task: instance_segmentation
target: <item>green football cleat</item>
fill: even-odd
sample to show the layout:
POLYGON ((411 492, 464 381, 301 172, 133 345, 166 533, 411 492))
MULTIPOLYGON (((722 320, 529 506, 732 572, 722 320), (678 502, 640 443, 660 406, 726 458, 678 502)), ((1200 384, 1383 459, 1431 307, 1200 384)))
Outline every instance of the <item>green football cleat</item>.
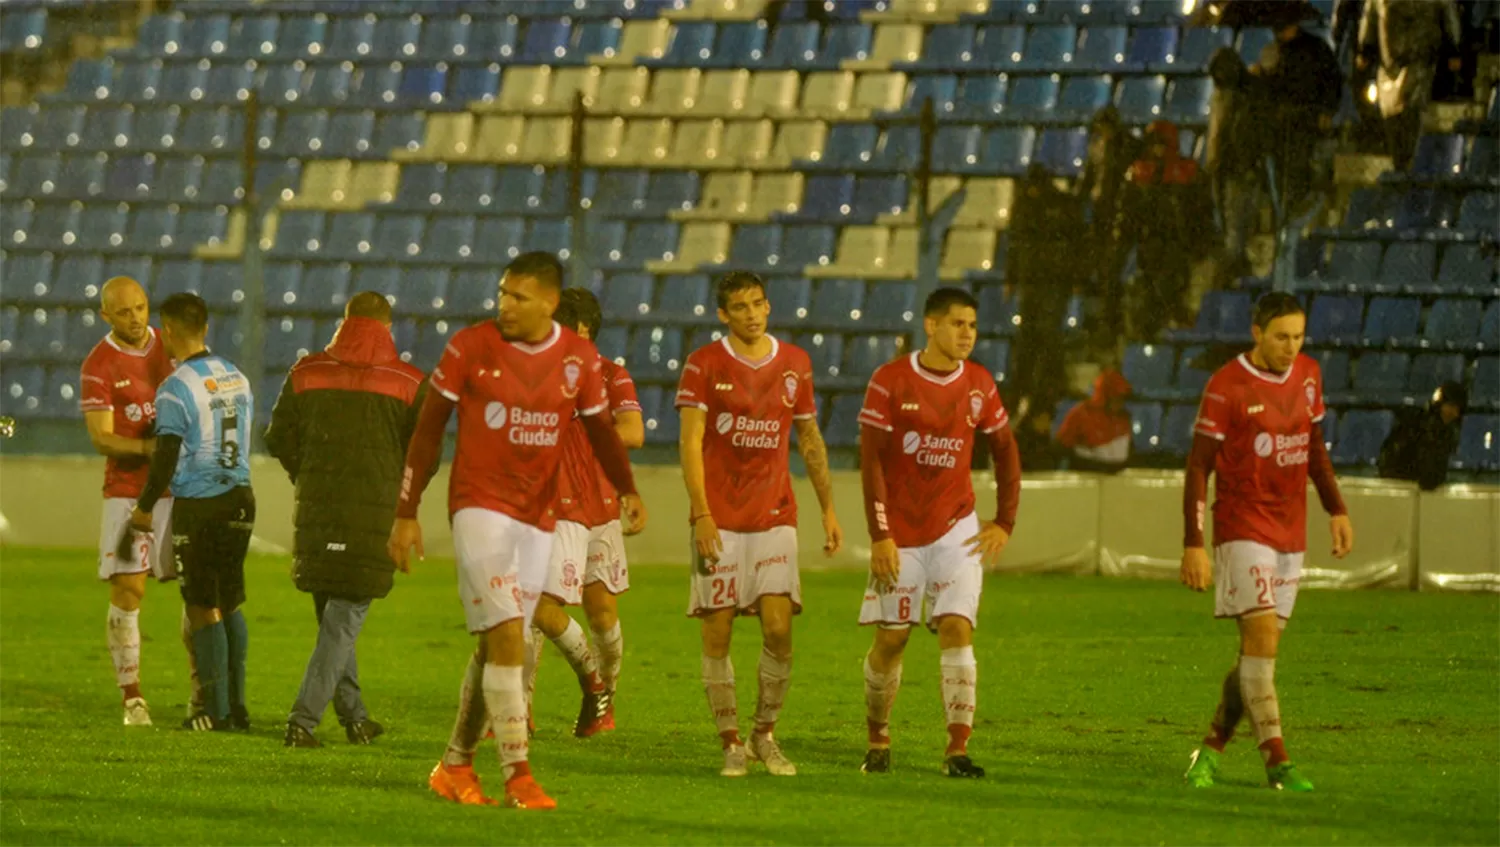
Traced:
POLYGON ((1314 790, 1313 784, 1299 773, 1293 762, 1287 761, 1275 766, 1267 768, 1268 783, 1272 789, 1299 792, 1309 792, 1314 790))
POLYGON ((1185 781, 1193 788, 1209 788, 1215 785, 1214 779, 1219 763, 1220 753, 1208 747, 1201 747, 1193 752, 1189 767, 1184 776, 1185 781))

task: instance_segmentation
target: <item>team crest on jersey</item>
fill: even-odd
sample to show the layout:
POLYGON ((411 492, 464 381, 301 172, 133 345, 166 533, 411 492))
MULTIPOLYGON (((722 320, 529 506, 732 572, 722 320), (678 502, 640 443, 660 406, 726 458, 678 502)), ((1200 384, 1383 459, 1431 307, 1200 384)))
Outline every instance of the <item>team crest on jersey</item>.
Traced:
POLYGON ((969 427, 973 427, 977 426, 983 409, 984 397, 980 391, 976 390, 970 392, 969 397, 969 405, 967 422, 969 427))
POLYGON ((782 401, 786 407, 790 407, 794 406, 799 386, 799 381, 795 372, 788 371, 783 374, 783 392, 782 401))
POLYGON ((564 359, 563 372, 565 383, 563 392, 566 397, 572 398, 576 396, 582 371, 582 360, 574 355, 564 359))
POLYGON ((1304 390, 1307 403, 1307 411, 1310 417, 1314 414, 1314 408, 1316 405, 1316 384, 1314 378, 1308 377, 1304 382, 1304 390))

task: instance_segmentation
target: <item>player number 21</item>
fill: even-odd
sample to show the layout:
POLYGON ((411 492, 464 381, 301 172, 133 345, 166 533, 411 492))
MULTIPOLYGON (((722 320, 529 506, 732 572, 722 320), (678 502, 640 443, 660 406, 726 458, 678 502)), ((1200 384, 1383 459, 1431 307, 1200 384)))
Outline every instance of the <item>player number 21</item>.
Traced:
POLYGON ((727 602, 737 603, 737 587, 736 580, 732 579, 727 580, 720 578, 714 578, 713 583, 712 605, 718 606, 727 602))

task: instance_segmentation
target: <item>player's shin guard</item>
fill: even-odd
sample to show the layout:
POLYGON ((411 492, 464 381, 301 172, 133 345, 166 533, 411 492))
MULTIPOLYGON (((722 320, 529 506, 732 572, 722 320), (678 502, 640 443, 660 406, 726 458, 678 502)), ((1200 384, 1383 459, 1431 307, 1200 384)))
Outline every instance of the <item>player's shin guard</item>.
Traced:
POLYGON ((884 673, 875 672, 867 653, 864 664, 865 694, 870 747, 890 747, 889 720, 902 678, 902 664, 898 662, 884 673))
POLYGON ((488 719, 483 686, 483 665, 476 654, 471 654, 461 686, 459 707, 452 734, 443 758, 443 764, 453 767, 470 765, 488 719))
POLYGON ((1238 663, 1226 676, 1222 684, 1221 698, 1211 725, 1211 731, 1203 740, 1204 745, 1218 752, 1224 752, 1226 745, 1232 738, 1244 714, 1244 704, 1240 687, 1240 667, 1238 663))
POLYGON ((1239 663, 1241 692, 1253 726, 1260 750, 1268 767, 1277 765, 1288 760, 1282 737, 1279 704, 1274 684, 1275 658, 1242 656, 1239 663))
POLYGON ((204 711, 218 722, 226 720, 229 713, 229 672, 228 668, 229 646, 224 625, 222 621, 197 630, 192 634, 199 671, 204 711))
POLYGON ((238 608, 224 618, 228 652, 228 668, 227 688, 230 712, 236 714, 244 714, 246 710, 246 666, 248 654, 248 627, 242 611, 238 608))
POLYGON ((621 669, 623 654, 623 638, 620 624, 617 619, 613 626, 606 630, 594 630, 594 648, 597 659, 600 677, 606 689, 612 692, 616 689, 621 669))
POLYGON ((758 666, 759 690, 756 712, 754 716, 754 732, 758 734, 768 734, 772 732, 789 689, 792 660, 791 655, 784 658, 775 656, 767 648, 763 647, 758 666))
POLYGON ((553 642, 563 654, 575 673, 582 689, 586 693, 604 691, 598 670, 598 666, 583 629, 576 621, 570 619, 566 629, 553 642))
POLYGON ((715 720, 718 733, 726 748, 741 743, 738 731, 737 703, 733 667, 730 657, 713 657, 702 655, 702 679, 709 706, 715 720))
POLYGON ((942 695, 944 700, 948 727, 949 741, 946 752, 947 756, 966 755, 967 743, 971 734, 976 707, 977 693, 977 665, 972 646, 942 649, 940 661, 942 695))
POLYGON ((107 620, 107 642, 119 686, 127 700, 141 696, 139 685, 140 638, 139 627, 139 610, 127 611, 110 604, 107 620))
POLYGON ((529 774, 528 756, 529 751, 522 667, 485 664, 483 670, 482 687, 493 730, 497 738, 499 758, 506 779, 529 774))

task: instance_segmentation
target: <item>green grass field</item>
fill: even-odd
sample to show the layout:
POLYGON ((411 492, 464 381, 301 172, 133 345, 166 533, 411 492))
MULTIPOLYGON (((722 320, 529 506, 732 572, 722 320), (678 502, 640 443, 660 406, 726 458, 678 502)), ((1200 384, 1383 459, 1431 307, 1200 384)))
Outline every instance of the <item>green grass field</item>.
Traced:
MULTIPOLYGON (((372 611, 360 648, 366 700, 390 733, 369 748, 348 747, 330 714, 320 750, 284 750, 280 733, 315 634, 311 600, 291 587, 284 559, 256 558, 249 564, 251 734, 196 735, 175 730, 187 696, 175 587, 152 585, 143 611, 143 684, 159 726, 125 730, 103 637, 106 596, 89 555, 5 550, 0 577, 0 840, 7 844, 705 843, 1500 844, 1500 597, 1306 591, 1282 652, 1278 681, 1290 751, 1319 789, 1309 796, 1269 791, 1252 743, 1236 741, 1216 789, 1192 792, 1179 781, 1236 647, 1231 626, 1211 620, 1211 600, 1169 584, 1066 577, 998 577, 988 580, 977 650, 980 661, 979 717, 971 753, 991 774, 981 782, 950 781, 937 773, 943 737, 934 637, 914 635, 894 722, 896 772, 882 778, 858 773, 864 738, 861 660, 870 633, 855 626, 862 574, 804 573, 807 614, 799 618, 793 688, 777 734, 801 775, 777 780, 760 769, 737 781, 718 778, 719 753, 700 687, 696 626, 682 616, 686 585, 681 569, 638 567, 622 605, 627 652, 615 733, 583 742, 570 737, 577 691, 563 660, 549 648, 538 689, 533 768, 561 807, 551 814, 457 807, 431 797, 424 779, 446 743, 470 638, 464 631, 450 562, 424 562, 372 611)), ((735 647, 743 718, 752 710, 758 637, 747 622, 735 647)), ((477 762, 492 791, 499 789, 499 766, 489 745, 477 762)))

